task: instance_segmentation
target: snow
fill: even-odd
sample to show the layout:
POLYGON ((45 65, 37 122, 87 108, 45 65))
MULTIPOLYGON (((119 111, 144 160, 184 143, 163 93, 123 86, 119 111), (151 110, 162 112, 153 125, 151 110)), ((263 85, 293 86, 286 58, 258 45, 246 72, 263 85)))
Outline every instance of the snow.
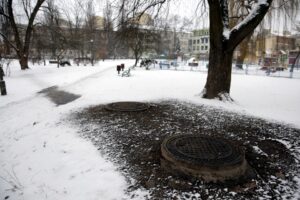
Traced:
MULTIPOLYGON (((0 118, 1 126, 0 133, 1 137, 0 144, 0 198, 37 200, 44 199, 68 199, 72 200, 97 199, 121 199, 126 197, 125 190, 127 186, 125 179, 110 162, 106 161, 92 145, 91 143, 79 137, 75 129, 71 126, 67 127, 61 118, 70 111, 70 107, 57 107, 52 103, 41 95, 36 94, 37 91, 55 84, 64 86, 89 77, 90 75, 94 75, 106 69, 106 65, 100 68, 85 67, 63 68, 57 69, 55 65, 51 66, 34 66, 31 70, 23 72, 18 70, 16 63, 13 63, 11 76, 5 78, 8 92, 8 96, 1 96, 0 107, 0 118)), ((114 63, 110 62, 109 67, 114 63)))
MULTIPOLYGON (((174 99, 212 106, 259 117, 280 123, 287 123, 300 129, 300 108, 299 104, 300 94, 300 79, 292 79, 259 75, 233 74, 232 79, 231 97, 236 101, 232 102, 221 102, 217 100, 207 100, 200 98, 199 94, 204 86, 207 74, 205 70, 196 70, 190 71, 190 67, 180 67, 176 70, 159 70, 158 68, 149 70, 139 69, 131 70, 132 76, 128 77, 118 76, 115 68, 116 64, 125 63, 126 68, 134 64, 133 60, 100 61, 95 67, 87 66, 58 68, 54 65, 40 66, 36 65, 27 71, 20 71, 16 62, 11 64, 12 70, 10 77, 5 77, 8 95, 0 97, 0 120, 1 124, 0 133, 0 199, 4 199, 7 195, 11 199, 39 200, 44 199, 70 199, 74 200, 107 199, 128 199, 129 195, 126 191, 128 184, 125 177, 117 169, 115 165, 110 162, 88 141, 80 137, 77 128, 68 121, 68 115, 72 112, 93 105, 125 100, 142 101, 154 101, 166 99, 174 99), (36 93, 41 90, 56 85, 61 89, 82 96, 69 104, 57 106, 41 94, 36 93)), ((143 199, 147 195, 147 191, 140 190, 135 193, 137 199, 143 199)))
POLYGON ((1 110, 1 122, 2 126, 0 147, 1 151, 0 155, 1 159, 1 177, 3 178, 0 182, 0 199, 10 195, 10 199, 49 199, 95 199, 100 196, 104 199, 120 199, 124 196, 123 191, 125 188, 125 180, 115 169, 115 167, 100 156, 96 149, 90 144, 76 135, 76 130, 65 126, 57 120, 61 111, 57 112, 48 100, 41 97, 37 97, 29 101, 6 108, 1 110), (14 187, 15 192, 7 192, 14 187), (114 188, 115 192, 110 192, 114 188), (12 124, 18 124, 14 127, 12 124), (3 182, 3 179, 8 180, 3 182))
POLYGON ((255 151, 256 152, 259 154, 267 156, 269 156, 264 152, 257 146, 253 146, 253 148, 255 151))
POLYGON ((227 41, 230 37, 230 30, 228 28, 224 28, 223 32, 223 36, 227 41))

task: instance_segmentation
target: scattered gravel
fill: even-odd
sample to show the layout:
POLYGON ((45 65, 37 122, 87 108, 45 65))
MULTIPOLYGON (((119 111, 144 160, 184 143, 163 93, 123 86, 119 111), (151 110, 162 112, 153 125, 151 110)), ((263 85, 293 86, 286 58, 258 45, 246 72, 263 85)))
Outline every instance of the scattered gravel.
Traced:
POLYGON ((202 105, 195 105, 185 102, 169 101, 151 102, 151 108, 142 112, 115 112, 106 110, 104 105, 94 106, 72 114, 72 119, 80 128, 80 134, 93 142, 105 157, 116 164, 127 179, 130 186, 127 191, 134 197, 136 191, 142 189, 149 192, 145 199, 263 199, 293 199, 296 192, 300 189, 298 180, 300 176, 300 130, 285 124, 280 124, 249 116, 226 111, 202 105), (168 136, 181 134, 197 134, 223 137, 232 142, 245 148, 247 161, 256 173, 256 178, 224 183, 204 183, 200 180, 193 178, 178 176, 171 174, 160 167, 160 143, 168 136))

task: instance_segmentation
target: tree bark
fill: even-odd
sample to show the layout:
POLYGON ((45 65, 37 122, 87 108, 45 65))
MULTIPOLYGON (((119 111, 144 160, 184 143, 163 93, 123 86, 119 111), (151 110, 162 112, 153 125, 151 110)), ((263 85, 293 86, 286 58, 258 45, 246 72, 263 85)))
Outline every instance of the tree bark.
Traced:
POLYGON ((231 81, 232 63, 233 51, 223 52, 217 49, 211 48, 211 50, 209 58, 209 67, 207 79, 205 87, 205 91, 203 95, 203 98, 214 99, 212 98, 217 98, 221 100, 225 99, 230 100, 229 94, 230 92, 231 81))
POLYGON ((135 53, 135 62, 134 66, 137 66, 139 59, 139 52, 137 51, 135 51, 134 55, 135 53))
POLYGON ((24 70, 29 69, 28 64, 28 57, 24 56, 23 56, 19 58, 19 62, 21 67, 21 70, 24 70))
POLYGON ((226 19, 229 10, 226 10, 226 4, 220 5, 219 1, 209 0, 210 17, 210 48, 209 59, 208 74, 206 84, 203 93, 203 98, 213 99, 217 98, 221 100, 225 97, 229 96, 231 81, 231 69, 232 64, 233 50, 229 50, 228 45, 228 39, 224 37, 223 32, 224 28, 228 28, 228 18, 226 19), (223 12, 227 12, 227 13, 221 13, 223 12))
POLYGON ((137 66, 138 60, 140 59, 136 58, 135 57, 135 62, 134 66, 137 66))
POLYGON ((290 78, 294 77, 293 76, 293 74, 294 68, 300 55, 300 51, 298 51, 298 53, 291 67, 290 72, 290 78))

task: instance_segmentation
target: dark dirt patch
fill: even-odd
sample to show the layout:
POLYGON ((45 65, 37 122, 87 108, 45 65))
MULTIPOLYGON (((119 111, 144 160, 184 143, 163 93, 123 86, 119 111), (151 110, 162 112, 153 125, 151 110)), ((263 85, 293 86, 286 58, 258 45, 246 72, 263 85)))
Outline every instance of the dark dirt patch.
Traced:
POLYGON ((142 112, 117 112, 107 111, 104 105, 89 108, 79 113, 75 113, 75 120, 80 123, 82 136, 91 140, 108 159, 116 163, 131 185, 127 191, 133 194, 136 189, 141 188, 147 189, 151 195, 144 199, 274 199, 291 199, 298 189, 293 177, 300 175, 299 162, 299 146, 300 130, 281 124, 272 123, 264 120, 205 106, 199 106, 183 102, 167 101, 158 103, 153 103, 150 109, 142 112), (245 148, 246 158, 256 173, 256 178, 241 180, 237 182, 228 182, 224 184, 208 184, 193 178, 177 176, 166 171, 160 167, 160 146, 165 137, 180 134, 197 134, 223 137, 232 142, 245 148), (288 143, 288 147, 282 143, 288 143))
POLYGON ((42 94, 46 94, 47 97, 58 106, 62 105, 67 104, 81 97, 82 96, 74 94, 61 90, 59 90, 57 86, 51 86, 53 87, 46 88, 38 92, 38 93, 42 94))

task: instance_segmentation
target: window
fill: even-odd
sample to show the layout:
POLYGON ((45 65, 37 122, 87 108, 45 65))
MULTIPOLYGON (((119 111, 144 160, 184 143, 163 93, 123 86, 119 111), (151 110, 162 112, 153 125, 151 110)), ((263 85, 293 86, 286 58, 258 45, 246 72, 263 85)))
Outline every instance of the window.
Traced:
POLYGON ((204 41, 204 38, 201 38, 201 42, 203 45, 204 41))
POLYGON ((200 42, 199 38, 197 41, 197 44, 201 43, 200 42))
POLYGON ((193 44, 196 44, 196 40, 193 40, 193 44))
POLYGON ((197 50, 199 51, 199 46, 197 46, 197 50))
POLYGON ((208 46, 205 46, 205 50, 208 50, 208 46))
POLYGON ((193 46, 193 50, 195 50, 195 46, 193 46))
POLYGON ((202 51, 204 49, 202 45, 201 48, 202 51))
POLYGON ((205 43, 208 43, 208 38, 205 38, 205 43))

